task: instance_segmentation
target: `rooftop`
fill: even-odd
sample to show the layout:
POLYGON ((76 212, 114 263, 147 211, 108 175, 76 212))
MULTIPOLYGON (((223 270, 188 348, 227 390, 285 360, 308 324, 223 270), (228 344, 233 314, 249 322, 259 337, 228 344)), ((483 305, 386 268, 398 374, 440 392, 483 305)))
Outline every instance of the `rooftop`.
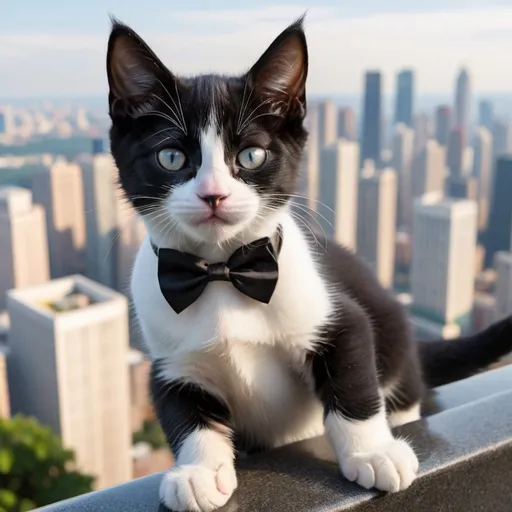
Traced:
POLYGON ((21 187, 13 186, 4 186, 0 188, 0 214, 6 214, 10 215, 29 210, 32 205, 32 192, 29 190, 21 187))
POLYGON ((63 315, 79 312, 85 310, 89 311, 96 307, 109 302, 118 301, 126 301, 125 297, 121 294, 81 275, 73 275, 26 288, 10 290, 8 294, 8 299, 31 308, 46 316, 63 315))
POLYGON ((415 212, 420 212, 429 216, 444 217, 450 217, 455 214, 465 214, 469 213, 477 215, 477 205, 475 201, 466 199, 450 198, 444 198, 437 192, 432 192, 414 200, 414 206, 415 212))

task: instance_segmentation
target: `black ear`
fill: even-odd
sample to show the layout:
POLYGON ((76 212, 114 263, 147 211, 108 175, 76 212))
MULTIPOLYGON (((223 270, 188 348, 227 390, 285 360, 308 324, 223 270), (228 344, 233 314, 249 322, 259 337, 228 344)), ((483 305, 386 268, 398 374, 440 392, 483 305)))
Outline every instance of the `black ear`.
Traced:
POLYGON ((158 89, 164 78, 168 81, 172 76, 154 53, 138 34, 129 27, 113 19, 112 28, 108 43, 107 60, 107 74, 109 86, 109 103, 111 115, 118 113, 133 115, 148 110, 155 101, 154 91, 158 89))
POLYGON ((306 107, 306 82, 308 70, 308 56, 306 39, 303 28, 304 17, 301 17, 279 35, 251 69, 248 74, 249 82, 262 100, 267 100, 271 110, 280 115, 298 115, 304 118, 306 107))

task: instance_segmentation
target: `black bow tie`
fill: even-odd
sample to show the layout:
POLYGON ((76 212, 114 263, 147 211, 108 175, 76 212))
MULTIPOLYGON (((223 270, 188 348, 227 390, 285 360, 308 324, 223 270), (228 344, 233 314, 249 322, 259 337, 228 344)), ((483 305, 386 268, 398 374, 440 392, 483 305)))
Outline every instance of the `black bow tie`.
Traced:
POLYGON ((278 267, 277 256, 280 250, 282 242, 282 230, 280 225, 277 232, 277 248, 275 249, 270 238, 266 237, 257 240, 236 250, 226 263, 210 263, 204 259, 191 254, 172 249, 152 247, 158 258, 158 278, 161 291, 167 301, 174 311, 179 314, 198 299, 210 281, 229 281, 242 293, 260 302, 268 304, 276 287, 278 278, 278 267))

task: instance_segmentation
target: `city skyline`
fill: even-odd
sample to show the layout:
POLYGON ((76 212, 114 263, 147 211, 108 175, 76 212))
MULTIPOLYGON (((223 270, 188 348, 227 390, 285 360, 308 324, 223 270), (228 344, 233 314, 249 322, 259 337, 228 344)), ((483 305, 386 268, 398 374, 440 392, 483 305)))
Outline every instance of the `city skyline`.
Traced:
POLYGON ((419 94, 452 92, 456 70, 463 66, 471 69, 475 78, 473 89, 476 93, 512 91, 512 77, 497 55, 508 55, 512 49, 512 7, 501 1, 486 2, 479 0, 463 3, 458 0, 419 2, 412 6, 401 0, 393 0, 384 6, 374 0, 366 0, 352 6, 337 7, 333 0, 304 5, 293 4, 284 0, 267 8, 241 7, 229 1, 212 10, 205 1, 171 11, 161 0, 149 0, 143 9, 131 7, 115 0, 108 2, 93 1, 81 7, 78 16, 75 7, 61 5, 55 0, 41 6, 32 0, 30 10, 11 4, 0 26, 0 65, 3 77, 0 87, 0 97, 25 97, 39 94, 51 96, 65 94, 81 95, 102 94, 106 89, 104 62, 109 26, 109 13, 130 24, 144 37, 166 64, 178 74, 205 72, 242 72, 250 66, 284 27, 307 10, 306 27, 310 51, 310 78, 307 89, 314 94, 353 93, 361 88, 363 70, 379 68, 384 76, 383 90, 389 91, 394 88, 395 74, 404 67, 415 68, 419 94))
MULTIPOLYGON (((147 394, 150 364, 134 313, 128 307, 130 273, 139 248, 146 236, 144 220, 116 187, 116 166, 109 151, 107 97, 100 92, 103 107, 85 102, 43 101, 29 107, 10 99, 0 104, 0 239, 4 264, 0 273, 0 291, 7 303, 0 302, 0 417, 31 412, 60 435, 64 444, 76 452, 79 466, 97 476, 97 488, 170 467, 170 450, 154 445, 155 414, 147 394), (99 435, 87 450, 83 441, 96 423, 110 440, 118 426, 122 433, 112 458, 99 435), (116 408, 115 421, 103 423, 100 408, 93 407, 85 385, 96 371, 103 390, 93 385, 96 403, 116 408), (105 336, 99 316, 108 311, 110 299, 99 303, 86 290, 101 289, 119 305, 105 336), (62 408, 37 409, 40 397, 53 400, 61 394, 68 399, 62 408), (34 258, 46 253, 41 276, 35 274, 34 258), (114 389, 108 377, 112 373, 122 377, 122 387, 114 389), (87 418, 84 428, 76 428, 75 412, 87 418), (42 360, 42 371, 19 380, 42 360), (66 290, 53 296, 50 291, 64 282, 66 290), (37 349, 44 344, 53 348, 41 356, 37 349)), ((291 214, 299 226, 325 234, 356 253, 382 284, 404 305, 415 341, 475 333, 512 312, 512 204, 509 199, 512 180, 512 82, 500 95, 509 99, 504 108, 493 96, 477 92, 482 71, 466 61, 449 65, 449 83, 442 95, 426 94, 420 59, 408 62, 396 51, 400 64, 393 70, 385 62, 366 65, 357 74, 357 89, 348 94, 311 93, 304 125, 310 134, 300 162, 296 196, 291 199, 291 214)), ((257 12, 246 37, 252 39, 252 28, 266 27, 256 42, 242 40, 241 51, 256 57, 267 45, 260 42, 282 21, 285 26, 293 6, 269 8, 268 18, 257 12)), ((202 26, 225 13, 222 9, 199 21, 190 13, 200 13, 205 4, 199 0, 196 11, 179 11, 175 20, 188 19, 183 27, 202 26)), ((98 2, 93 0, 73 26, 85 28, 98 20, 98 2)), ((368 1, 350 9, 354 19, 375 17, 363 11, 368 1)), ((140 21, 140 34, 145 37, 151 24, 146 11, 140 21)), ((328 11, 312 12, 313 25, 321 22, 328 11)), ((390 0, 398 15, 402 16, 405 2, 390 0)), ((239 38, 240 20, 225 35, 239 38)), ((98 60, 104 57, 103 43, 95 47, 98 60)), ((434 0, 430 14, 438 16, 439 3, 434 0)), ((193 50, 189 55, 193 65, 201 65, 193 50)), ((0 46, 0 65, 9 48, 0 46)), ((0 19, 0 34, 9 32, 0 19)), ((335 67, 343 68, 342 51, 335 67)), ((317 250, 324 250, 320 235, 317 250)), ((67 7, 58 16, 67 17, 67 7)), ((211 36, 201 35, 202 44, 211 36)))

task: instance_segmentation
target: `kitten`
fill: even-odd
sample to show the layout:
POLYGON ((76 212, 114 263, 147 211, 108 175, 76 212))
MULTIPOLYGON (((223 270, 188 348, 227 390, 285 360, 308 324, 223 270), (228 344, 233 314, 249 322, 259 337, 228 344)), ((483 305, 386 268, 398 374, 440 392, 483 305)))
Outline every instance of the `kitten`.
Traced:
POLYGON ((237 448, 249 451, 271 448, 326 432, 345 477, 363 486, 392 492, 407 488, 417 475, 418 459, 406 440, 394 438, 391 428, 420 418, 420 404, 428 387, 471 375, 512 349, 511 322, 508 318, 478 336, 456 342, 412 343, 404 311, 391 294, 381 288, 372 273, 350 252, 299 227, 289 209, 297 183, 299 163, 307 136, 303 123, 306 113, 307 46, 301 19, 282 32, 250 70, 241 76, 204 75, 180 78, 169 71, 135 32, 115 20, 109 41, 107 61, 112 151, 119 170, 119 183, 147 226, 148 236, 138 252, 132 279, 132 293, 136 312, 152 358, 152 396, 176 463, 161 482, 161 500, 172 510, 210 511, 225 504, 237 486, 234 462, 237 448), (247 257, 258 245, 278 262, 278 276, 268 257, 262 270, 252 266, 247 286, 259 287, 266 299, 252 297, 240 282, 227 282, 225 262, 247 257), (191 274, 166 267, 185 260, 191 274), (206 283, 204 275, 214 276, 215 282, 206 283))

